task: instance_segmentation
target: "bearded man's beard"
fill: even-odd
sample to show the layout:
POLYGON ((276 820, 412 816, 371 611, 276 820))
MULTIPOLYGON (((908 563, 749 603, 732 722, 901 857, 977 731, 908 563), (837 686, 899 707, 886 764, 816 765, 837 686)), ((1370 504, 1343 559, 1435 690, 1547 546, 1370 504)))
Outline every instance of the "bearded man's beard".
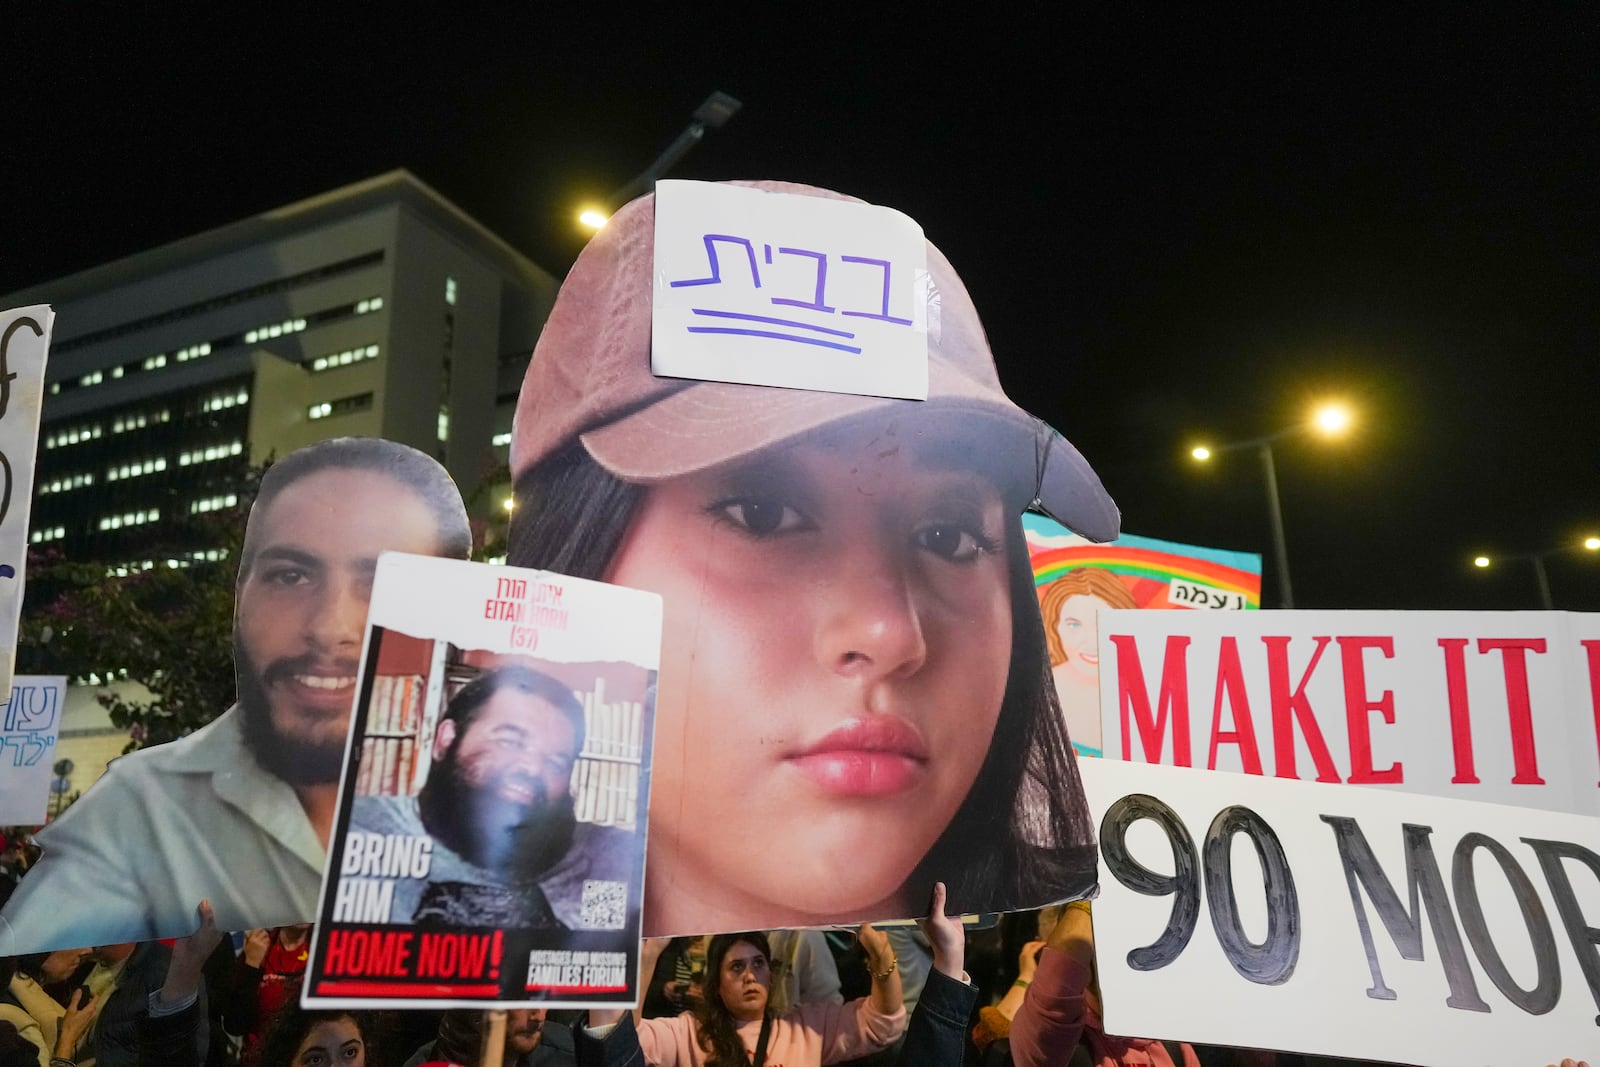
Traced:
POLYGON ((475 786, 467 781, 459 768, 453 747, 432 765, 427 781, 418 797, 419 811, 425 827, 435 839, 474 865, 509 875, 512 882, 533 882, 561 860, 571 846, 576 824, 573 800, 568 793, 550 799, 536 778, 528 781, 535 791, 535 803, 522 805, 500 797, 493 788, 475 786))
MULTIPOLYGON (((346 743, 342 732, 332 741, 320 741, 284 735, 273 721, 267 682, 240 642, 236 631, 234 639, 237 697, 241 711, 245 743, 263 769, 292 786, 338 783, 343 767, 346 743)), ((268 669, 275 677, 308 672, 308 666, 291 661, 278 661, 268 669)))

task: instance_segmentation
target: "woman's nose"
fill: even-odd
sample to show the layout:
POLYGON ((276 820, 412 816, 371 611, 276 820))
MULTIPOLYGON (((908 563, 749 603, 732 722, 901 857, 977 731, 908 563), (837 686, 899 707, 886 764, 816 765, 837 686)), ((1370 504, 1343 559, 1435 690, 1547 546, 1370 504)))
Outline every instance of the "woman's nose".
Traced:
POLYGON ((815 637, 817 657, 826 670, 868 681, 915 673, 926 662, 927 646, 914 588, 905 572, 906 562, 881 545, 858 546, 847 549, 837 579, 820 592, 819 621, 815 637))

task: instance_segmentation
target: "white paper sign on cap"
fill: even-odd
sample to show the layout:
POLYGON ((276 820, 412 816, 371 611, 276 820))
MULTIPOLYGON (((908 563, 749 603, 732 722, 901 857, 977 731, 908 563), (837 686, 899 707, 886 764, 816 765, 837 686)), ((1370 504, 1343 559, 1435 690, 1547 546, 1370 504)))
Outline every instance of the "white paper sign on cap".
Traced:
POLYGON ((927 317, 930 287, 922 229, 906 215, 885 207, 720 184, 673 180, 656 183, 652 367, 656 375, 921 400, 928 394, 927 317))

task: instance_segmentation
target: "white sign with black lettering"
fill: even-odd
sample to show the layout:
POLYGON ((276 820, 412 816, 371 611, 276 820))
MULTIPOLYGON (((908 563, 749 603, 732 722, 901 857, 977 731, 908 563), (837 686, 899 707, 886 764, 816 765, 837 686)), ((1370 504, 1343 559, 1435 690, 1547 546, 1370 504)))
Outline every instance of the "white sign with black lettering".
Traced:
POLYGON ((910 399, 928 398, 927 311, 930 298, 925 239, 916 221, 893 209, 851 201, 781 193, 727 184, 672 180, 656 184, 652 350, 652 372, 664 376, 910 399))
POLYGON ((1101 848, 1101 896, 1094 906, 1096 954, 1108 1033, 1329 1055, 1437 1067, 1510 1067, 1592 1055, 1600 1039, 1600 819, 1452 799, 1109 760, 1079 763, 1101 848))
MULTIPOLYGON (((24 590, 25 563, 30 541, 30 518, 35 464, 44 391, 45 370, 55 315, 47 304, 0 312, 0 692, 10 691, 24 590)), ((58 529, 49 536, 60 536, 58 529)))

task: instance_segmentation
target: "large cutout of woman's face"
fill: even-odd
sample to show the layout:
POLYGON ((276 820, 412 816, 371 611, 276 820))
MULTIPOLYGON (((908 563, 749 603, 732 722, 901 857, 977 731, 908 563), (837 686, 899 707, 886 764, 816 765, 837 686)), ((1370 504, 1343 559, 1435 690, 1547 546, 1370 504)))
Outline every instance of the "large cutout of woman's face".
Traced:
POLYGON ((1004 529, 1014 521, 991 482, 971 471, 938 463, 879 434, 881 424, 831 432, 727 466, 674 479, 648 491, 606 579, 662 594, 666 608, 652 795, 645 932, 663 934, 911 914, 924 902, 900 899, 906 880, 945 830, 976 779, 991 742, 1006 686, 1013 632, 1004 529))

